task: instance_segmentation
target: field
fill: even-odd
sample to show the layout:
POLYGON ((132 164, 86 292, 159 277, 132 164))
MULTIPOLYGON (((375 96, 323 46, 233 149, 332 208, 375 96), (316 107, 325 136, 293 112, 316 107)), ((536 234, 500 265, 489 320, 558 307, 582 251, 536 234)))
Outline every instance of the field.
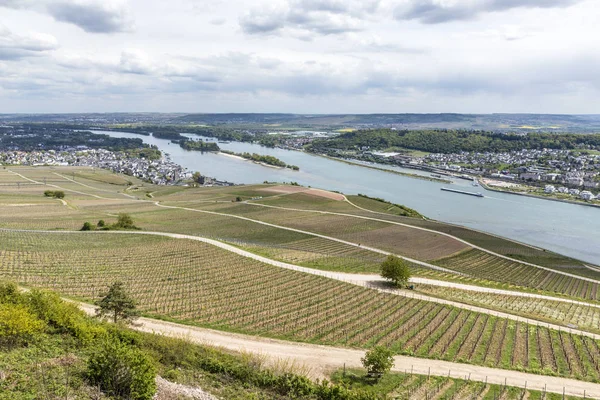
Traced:
MULTIPOLYGON (((343 383, 349 387, 387 395, 388 398, 413 400, 432 399, 449 400, 453 399, 494 400, 498 399, 509 400, 520 400, 524 399, 537 400, 545 399, 550 400, 559 400, 564 398, 560 395, 529 390, 524 388, 511 387, 501 384, 491 384, 480 382, 473 382, 466 379, 452 379, 441 377, 429 377, 425 375, 412 374, 409 369, 403 373, 394 373, 384 376, 381 381, 375 384, 363 381, 364 371, 351 369, 345 372, 337 370, 333 377, 333 383, 343 383)), ((565 399, 575 400, 575 397, 565 396, 565 399)))
POLYGON ((459 254, 459 255, 439 260, 435 263, 441 266, 476 277, 499 282, 506 282, 514 285, 567 295, 588 300, 598 300, 598 283, 591 282, 564 275, 499 258, 475 249, 459 254))
POLYGON ((89 300, 97 299, 116 277, 124 282, 138 301, 143 313, 216 328, 318 343, 360 347, 386 345, 402 353, 504 368, 556 374, 590 380, 600 379, 600 347, 596 341, 586 338, 441 305, 393 295, 378 293, 368 289, 315 276, 268 266, 200 242, 139 235, 106 233, 91 234, 0 232, 0 273, 4 278, 16 281, 26 286, 50 288, 66 295, 89 300))
POLYGON ((469 248, 468 246, 460 242, 442 235, 391 224, 384 221, 376 221, 361 219, 338 215, 301 212, 263 207, 237 203, 206 203, 193 205, 191 208, 241 216, 282 226, 333 237, 354 243, 377 248, 420 260, 427 261, 451 255, 469 248))
POLYGON ((565 325, 565 330, 569 327, 600 333, 600 307, 559 301, 513 296, 501 294, 485 293, 421 284, 416 288, 420 292, 437 297, 450 299, 466 303, 525 317, 561 325, 565 325))

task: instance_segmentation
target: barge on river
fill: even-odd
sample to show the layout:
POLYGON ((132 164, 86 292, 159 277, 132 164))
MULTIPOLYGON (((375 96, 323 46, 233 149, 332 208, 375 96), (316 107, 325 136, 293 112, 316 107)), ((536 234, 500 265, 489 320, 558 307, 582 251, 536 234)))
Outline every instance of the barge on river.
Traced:
POLYGON ((443 191, 447 191, 462 194, 478 197, 484 197, 484 195, 482 193, 478 192, 471 192, 460 190, 442 187, 441 190, 443 191))

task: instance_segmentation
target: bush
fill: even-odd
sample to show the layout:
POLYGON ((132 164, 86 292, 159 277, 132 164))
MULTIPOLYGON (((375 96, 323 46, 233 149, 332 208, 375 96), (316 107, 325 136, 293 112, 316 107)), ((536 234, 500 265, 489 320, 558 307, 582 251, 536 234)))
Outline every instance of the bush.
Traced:
POLYGON ((103 343, 95 353, 91 355, 88 361, 87 372, 88 379, 92 385, 97 385, 107 394, 121 399, 140 400, 151 400, 156 392, 156 385, 155 381, 156 371, 153 362, 148 355, 136 348, 128 346, 116 340, 112 339, 103 343))
POLYGON ((26 306, 17 304, 4 304, 0 306, 0 342, 10 347, 26 342, 32 339, 34 335, 43 331, 44 327, 44 323, 38 319, 28 310, 26 306))
POLYGON ((84 223, 81 229, 79 230, 84 231, 91 231, 92 229, 92 224, 89 222, 84 222, 84 223))
POLYGON ((384 374, 390 371, 394 364, 393 353, 390 349, 382 346, 377 346, 366 352, 365 356, 361 360, 362 363, 369 375, 374 375, 379 378, 384 374))
POLYGON ((101 219, 101 220, 98 221, 97 226, 97 227, 101 227, 100 228, 105 226, 105 221, 101 219))
POLYGON ((65 195, 64 191, 55 191, 47 190, 43 192, 46 197, 58 198, 56 199, 61 199, 65 197, 65 195))

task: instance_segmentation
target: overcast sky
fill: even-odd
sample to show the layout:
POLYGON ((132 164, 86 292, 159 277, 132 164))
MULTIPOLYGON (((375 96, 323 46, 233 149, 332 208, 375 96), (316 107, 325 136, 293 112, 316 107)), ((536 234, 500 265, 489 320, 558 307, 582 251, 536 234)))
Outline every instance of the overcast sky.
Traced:
POLYGON ((122 111, 354 113, 454 112, 473 113, 512 112, 568 113, 600 113, 600 0, 167 0, 0 0, 0 113, 21 112, 110 112, 122 111))

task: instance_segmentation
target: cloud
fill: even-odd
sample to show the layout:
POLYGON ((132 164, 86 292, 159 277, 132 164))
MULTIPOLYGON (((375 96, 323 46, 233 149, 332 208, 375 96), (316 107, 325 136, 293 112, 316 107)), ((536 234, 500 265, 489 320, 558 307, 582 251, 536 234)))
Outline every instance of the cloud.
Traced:
POLYGON ((73 24, 90 33, 114 33, 131 31, 133 28, 133 22, 126 6, 125 0, 13 0, 0 0, 0 7, 19 9, 27 9, 41 13, 48 14, 58 21, 73 24))
POLYGON ((155 68, 152 63, 149 59, 147 55, 142 51, 133 49, 125 50, 121 53, 119 68, 121 72, 132 74, 141 75, 148 75, 152 74, 155 68))
POLYGON ((394 12, 394 17, 399 20, 416 20, 425 24, 436 24, 448 22, 473 19, 484 13, 503 11, 518 8, 565 8, 581 2, 584 0, 456 0, 452 1, 442 0, 410 0, 398 6, 397 6, 394 12))
POLYGON ((58 2, 52 2, 47 5, 47 12, 57 20, 59 21, 73 24, 90 33, 112 33, 130 31, 132 28, 132 24, 123 4, 119 3, 103 2, 75 2, 62 1, 58 2))
POLYGON ((24 35, 17 35, 4 26, 0 24, 0 60, 17 60, 27 57, 38 56, 46 52, 54 50, 58 48, 58 43, 55 37, 46 34, 36 33, 31 33, 24 35))
POLYGON ((306 39, 315 34, 322 35, 333 35, 365 30, 363 20, 376 11, 379 5, 379 0, 349 0, 345 1, 337 0, 289 0, 274 6, 264 6, 252 9, 240 18, 240 24, 243 31, 248 34, 272 34, 284 30, 291 35, 306 39))

